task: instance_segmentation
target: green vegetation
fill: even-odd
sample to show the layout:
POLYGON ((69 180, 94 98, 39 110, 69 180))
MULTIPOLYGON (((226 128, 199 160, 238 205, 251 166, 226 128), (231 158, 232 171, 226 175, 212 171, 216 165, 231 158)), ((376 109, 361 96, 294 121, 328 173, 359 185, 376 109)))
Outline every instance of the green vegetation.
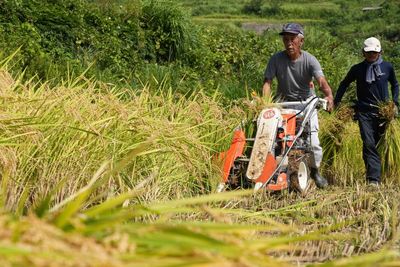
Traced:
MULTIPOLYGON (((364 172, 358 128, 346 106, 332 114, 321 114, 321 139, 325 148, 323 172, 335 185, 323 191, 312 188, 306 197, 290 193, 275 194, 240 191, 213 195, 220 174, 214 155, 228 146, 234 126, 254 111, 249 102, 260 93, 264 68, 270 56, 284 47, 277 34, 282 24, 289 21, 303 22, 306 32, 305 48, 319 59, 330 84, 334 90, 351 65, 361 60, 360 49, 362 40, 372 35, 382 39, 385 56, 400 70, 398 1, 294 1, 256 0, 182 1, 75 0, 15 1, 8 0, 0 2, 0 191, 0 229, 0 266, 169 266, 173 265, 264 266, 397 266, 400 260, 399 247, 399 119, 391 120, 387 133, 380 146, 384 162, 384 186, 374 191, 364 185, 364 172), (362 7, 379 5, 382 9, 362 12, 362 7)), ((349 92, 344 101, 350 102, 355 95, 349 92)))
POLYGON ((362 3, 342 1, 314 3, 305 1, 301 2, 257 1, 231 3, 226 1, 193 3, 184 0, 181 4, 164 1, 85 1, 63 0, 58 2, 50 1, 33 2, 29 1, 5 1, 0 4, 0 44, 3 58, 20 48, 12 67, 17 72, 24 69, 24 77, 50 81, 54 84, 85 72, 87 77, 93 76, 102 81, 123 86, 128 85, 136 87, 149 82, 154 75, 159 81, 166 77, 170 86, 184 93, 190 92, 200 88, 208 92, 218 88, 227 99, 246 97, 246 90, 259 90, 262 78, 262 72, 269 56, 278 50, 282 49, 282 45, 276 36, 276 32, 289 16, 294 20, 304 23, 307 32, 306 49, 323 57, 322 62, 330 82, 334 88, 349 66, 358 60, 360 43, 368 32, 382 38, 386 55, 390 56, 397 68, 399 64, 398 45, 396 41, 397 23, 395 14, 399 8, 395 1, 385 3, 382 10, 367 12, 361 11, 362 3), (276 5, 285 12, 241 16, 242 9, 247 5, 257 5, 262 7, 276 5), (262 35, 240 29, 243 23, 254 24, 268 28, 262 35), (210 8, 210 12, 198 13, 202 16, 189 17, 185 9, 188 5, 204 8, 210 8), (212 5, 220 5, 238 9, 239 13, 226 10, 213 12, 212 5), (368 18, 369 24, 364 23, 368 18))

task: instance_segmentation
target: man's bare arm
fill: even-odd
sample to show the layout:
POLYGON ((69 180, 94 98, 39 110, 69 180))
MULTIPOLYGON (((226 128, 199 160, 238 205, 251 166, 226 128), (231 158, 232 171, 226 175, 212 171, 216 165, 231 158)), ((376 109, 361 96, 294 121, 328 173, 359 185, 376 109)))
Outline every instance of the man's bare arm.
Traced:
POLYGON ((272 80, 265 80, 264 83, 262 91, 263 91, 263 97, 270 98, 271 96, 271 88, 272 80))

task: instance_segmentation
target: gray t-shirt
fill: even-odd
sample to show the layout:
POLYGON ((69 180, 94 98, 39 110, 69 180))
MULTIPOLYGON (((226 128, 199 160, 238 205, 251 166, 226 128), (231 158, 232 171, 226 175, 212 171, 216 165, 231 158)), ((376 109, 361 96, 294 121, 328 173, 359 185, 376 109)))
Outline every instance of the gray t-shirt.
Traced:
POLYGON ((304 100, 312 95, 313 93, 310 89, 310 83, 313 77, 318 78, 324 76, 321 66, 317 59, 312 55, 305 51, 301 51, 300 57, 294 61, 290 60, 285 51, 281 51, 272 56, 268 63, 264 76, 266 80, 271 80, 276 77, 278 81, 277 94, 278 99, 286 101, 293 101, 304 100))

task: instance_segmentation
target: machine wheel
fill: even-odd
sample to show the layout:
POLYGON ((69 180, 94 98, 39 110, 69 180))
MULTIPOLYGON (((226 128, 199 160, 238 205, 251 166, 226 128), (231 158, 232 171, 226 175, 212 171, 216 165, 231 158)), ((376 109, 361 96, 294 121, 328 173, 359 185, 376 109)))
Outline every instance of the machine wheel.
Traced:
POLYGON ((298 192, 302 194, 302 195, 306 194, 310 184, 310 172, 308 166, 308 156, 303 153, 305 152, 297 151, 298 152, 291 155, 289 155, 289 183, 290 190, 298 192))
POLYGON ((225 183, 219 183, 216 190, 217 193, 221 193, 225 191, 227 186, 225 183))

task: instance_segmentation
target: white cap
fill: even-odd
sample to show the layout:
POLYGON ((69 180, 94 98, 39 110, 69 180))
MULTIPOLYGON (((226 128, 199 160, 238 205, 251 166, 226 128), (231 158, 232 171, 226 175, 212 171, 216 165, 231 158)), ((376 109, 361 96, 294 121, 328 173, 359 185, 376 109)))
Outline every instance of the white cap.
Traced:
POLYGON ((364 46, 363 50, 366 52, 371 52, 369 51, 377 52, 381 52, 381 46, 380 42, 377 38, 373 37, 369 37, 371 38, 367 38, 364 42, 364 46))

